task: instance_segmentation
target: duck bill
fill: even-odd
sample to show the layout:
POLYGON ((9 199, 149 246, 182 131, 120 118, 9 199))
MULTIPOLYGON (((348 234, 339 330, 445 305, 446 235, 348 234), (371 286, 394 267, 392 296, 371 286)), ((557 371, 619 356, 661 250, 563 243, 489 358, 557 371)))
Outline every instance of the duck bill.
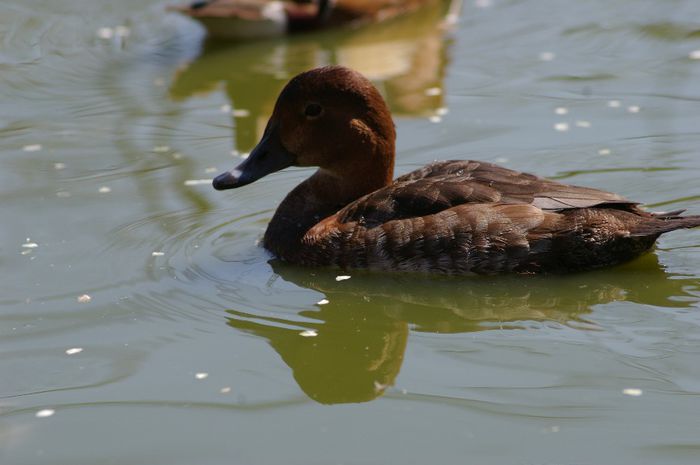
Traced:
POLYGON ((251 183, 269 174, 283 169, 292 165, 295 160, 295 156, 285 148, 282 144, 275 127, 269 128, 265 132, 264 136, 245 161, 238 165, 235 169, 221 174, 213 179, 213 187, 218 190, 223 190, 240 187, 251 183))

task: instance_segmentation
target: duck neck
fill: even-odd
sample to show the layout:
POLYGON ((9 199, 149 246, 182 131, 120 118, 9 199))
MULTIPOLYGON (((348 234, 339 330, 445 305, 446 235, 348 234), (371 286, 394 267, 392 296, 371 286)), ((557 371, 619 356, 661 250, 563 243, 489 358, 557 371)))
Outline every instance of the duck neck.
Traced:
POLYGON ((294 261, 294 257, 299 253, 303 238, 307 231, 321 220, 335 213, 348 204, 369 193, 391 184, 393 176, 393 145, 391 145, 391 156, 383 156, 371 157, 375 162, 334 167, 330 169, 321 167, 314 174, 291 191, 280 204, 268 226, 263 241, 265 247, 283 260, 294 261))

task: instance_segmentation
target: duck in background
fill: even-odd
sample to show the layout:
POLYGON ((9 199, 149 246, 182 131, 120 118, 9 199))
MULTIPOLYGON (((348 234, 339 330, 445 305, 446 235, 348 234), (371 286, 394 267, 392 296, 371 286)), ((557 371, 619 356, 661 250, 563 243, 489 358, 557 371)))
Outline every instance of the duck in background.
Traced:
POLYGON ((169 90, 172 100, 181 101, 223 91, 229 103, 221 108, 228 112, 233 121, 233 147, 237 153, 245 154, 255 146, 272 111, 276 98, 288 79, 302 71, 329 64, 339 64, 356 69, 371 79, 381 90, 394 116, 413 118, 432 118, 448 111, 442 89, 449 59, 450 31, 443 27, 449 14, 449 5, 442 1, 380 23, 373 23, 358 27, 329 29, 313 34, 299 34, 284 40, 274 40, 239 42, 205 41, 202 52, 195 60, 177 70, 169 90))
MULTIPOLYGON (((172 11, 176 11, 199 21, 206 29, 210 38, 233 40, 257 39, 280 36, 291 33, 383 21, 397 16, 415 11, 427 5, 444 2, 444 0, 294 0, 290 1, 248 0, 199 0, 185 6, 168 7, 172 11)), ((449 19, 454 22, 458 16, 461 0, 451 0, 449 19)))
POLYGON ((344 269, 366 268, 371 270, 426 272, 458 275, 471 274, 575 272, 622 264, 648 251, 660 235, 673 230, 700 226, 700 216, 679 217, 680 212, 650 213, 638 208, 638 203, 609 192, 559 183, 480 161, 438 161, 393 180, 396 134, 390 111, 377 89, 360 73, 338 65, 307 71, 293 78, 281 92, 261 140, 244 162, 214 179, 213 186, 219 190, 241 187, 289 166, 318 166, 316 173, 292 190, 278 207, 264 235, 263 246, 284 262, 315 267, 332 266, 344 269))

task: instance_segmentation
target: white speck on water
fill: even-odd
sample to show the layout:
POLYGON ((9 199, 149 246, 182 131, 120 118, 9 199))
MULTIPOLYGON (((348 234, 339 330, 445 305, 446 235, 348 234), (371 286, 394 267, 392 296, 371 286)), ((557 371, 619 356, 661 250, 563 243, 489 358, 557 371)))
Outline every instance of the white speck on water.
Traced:
POLYGON ((321 299, 321 300, 317 302, 317 305, 325 305, 329 303, 329 300, 325 299, 321 299))
POLYGON ((231 112, 232 116, 233 116, 237 118, 244 118, 250 116, 250 111, 246 109, 236 109, 231 112))
POLYGON ((611 108, 618 108, 621 106, 621 102, 618 100, 611 100, 607 102, 607 106, 611 108))
POLYGON ((92 298, 87 294, 83 294, 77 298, 78 303, 87 303, 91 302, 92 298))
POLYGON ((498 157, 494 160, 496 163, 500 163, 503 164, 508 162, 509 160, 509 158, 503 157, 498 157))
POLYGON ((553 111, 558 115, 564 115, 568 114, 569 110, 565 107, 558 107, 553 111))
POLYGON ((185 186, 194 186, 207 184, 211 184, 213 180, 209 179, 193 179, 191 180, 186 180, 184 183, 185 186))
POLYGON ((389 384, 383 384, 375 380, 373 383, 375 391, 378 392, 384 391, 388 386, 389 388, 389 384))
POLYGON ((72 355, 80 353, 83 351, 83 348, 75 347, 76 348, 71 348, 66 350, 65 353, 68 355, 72 355))
POLYGON ((478 8, 488 8, 492 6, 494 1, 490 0, 475 0, 474 2, 474 6, 478 8))
POLYGON ((576 126, 580 128, 590 128, 591 126, 591 122, 586 120, 577 120, 575 123, 576 126))
POLYGON ((426 96, 437 96, 442 94, 442 89, 439 87, 430 87, 432 88, 427 88, 424 92, 426 96))
POLYGON ((696 50, 694 50, 689 53, 689 58, 693 60, 700 60, 700 49, 696 50))
POLYGON ((444 23, 447 26, 452 26, 458 23, 460 18, 458 14, 454 13, 449 13, 445 16, 444 23))
POLYGON ((606 156, 604 155, 609 155, 612 153, 610 149, 606 148, 603 148, 598 150, 598 154, 601 155, 606 156))
POLYGON ((164 153, 170 151, 170 147, 166 145, 161 145, 163 146, 157 146, 153 147, 152 151, 156 153, 164 153))
POLYGON ((174 159, 178 160, 183 158, 183 155, 179 152, 173 152, 172 155, 173 159, 174 159))
POLYGON ((339 275, 337 276, 336 276, 335 280, 339 282, 340 281, 342 281, 350 279, 352 277, 349 275, 339 275))
POLYGON ((641 109, 639 106, 635 105, 630 105, 632 106, 628 106, 627 111, 630 113, 639 113, 641 109))
POLYGON ((38 246, 38 244, 34 242, 31 242, 29 238, 27 238, 26 242, 23 244, 22 245, 23 248, 30 249, 37 248, 38 246))
POLYGON ((569 130, 569 124, 565 122, 557 122, 559 123, 555 123, 554 126, 553 126, 556 131, 564 132, 569 130))
POLYGON ((22 150, 26 152, 34 152, 42 150, 42 148, 43 148, 41 144, 31 144, 23 146, 22 150))
POLYGON ((219 392, 222 394, 227 394, 231 392, 232 388, 227 386, 228 387, 225 387, 221 388, 219 392))
POLYGON ((165 255, 164 252, 158 251, 153 251, 151 255, 155 257, 163 256, 165 255))
POLYGON ((202 380, 207 378, 209 375, 208 373, 204 372, 200 372, 195 374, 195 378, 198 380, 202 380))
POLYGON ((204 170, 207 174, 213 173, 218 171, 219 170, 215 167, 209 167, 204 170))
POLYGON ((113 38, 114 34, 114 29, 113 29, 109 27, 102 27, 98 29, 96 33, 99 38, 107 40, 113 38))
POLYGON ((56 194, 57 197, 62 198, 67 198, 71 197, 71 193, 66 191, 58 191, 56 194))
POLYGON ((313 330, 304 330, 299 333, 300 336, 305 337, 314 337, 318 336, 318 335, 317 331, 313 330))
POLYGON ((437 115, 433 115, 428 118, 431 123, 439 123, 443 120, 442 119, 441 117, 437 115))
POLYGON ((36 412, 35 415, 36 418, 45 418, 53 416, 55 414, 55 410, 53 409, 43 409, 36 412))
POLYGON ((110 193, 112 189, 110 187, 106 186, 101 186, 98 190, 99 193, 110 193))
POLYGON ((560 431, 560 427, 557 425, 552 425, 554 426, 547 427, 542 429, 542 432, 545 433, 557 433, 560 431))
POLYGON ((643 393, 642 389, 636 388, 626 388, 622 390, 622 393, 629 396, 638 397, 642 395, 643 393))
POLYGON ((54 169, 58 170, 62 170, 66 168, 66 164, 61 162, 57 162, 59 163, 54 163, 54 169))
POLYGON ((449 109, 446 107, 441 107, 437 109, 436 110, 436 115, 441 116, 447 115, 449 113, 449 109))
POLYGON ((538 56, 541 61, 549 62, 554 60, 556 56, 553 52, 547 51, 542 51, 544 52, 540 52, 539 56, 538 56))
POLYGON ((230 113, 232 109, 231 105, 229 104, 225 104, 220 107, 220 111, 223 113, 230 113))
POLYGON ((248 152, 244 152, 239 154, 240 158, 245 159, 247 159, 249 157, 250 153, 248 152))

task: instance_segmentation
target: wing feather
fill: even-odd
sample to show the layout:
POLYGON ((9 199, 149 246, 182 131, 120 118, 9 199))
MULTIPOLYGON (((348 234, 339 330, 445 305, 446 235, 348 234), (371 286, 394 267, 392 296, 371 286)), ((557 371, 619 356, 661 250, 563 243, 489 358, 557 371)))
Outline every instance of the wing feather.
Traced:
POLYGON ((358 222, 370 227, 393 220, 431 215, 459 205, 492 203, 507 204, 528 204, 543 210, 558 211, 570 209, 607 206, 637 212, 636 204, 616 194, 596 189, 569 185, 501 167, 490 163, 475 161, 452 160, 433 163, 397 178, 394 183, 367 195, 343 208, 337 215, 338 223, 358 222))

